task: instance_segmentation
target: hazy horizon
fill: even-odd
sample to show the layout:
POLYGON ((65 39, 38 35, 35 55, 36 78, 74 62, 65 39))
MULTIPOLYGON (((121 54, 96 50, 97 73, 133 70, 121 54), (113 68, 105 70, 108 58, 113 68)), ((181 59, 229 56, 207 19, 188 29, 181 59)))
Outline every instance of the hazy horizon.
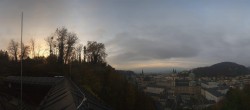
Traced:
POLYGON ((44 39, 49 36, 59 27, 65 26, 70 31, 76 33, 80 40, 80 43, 85 45, 87 41, 96 41, 104 43, 108 52, 107 62, 111 65, 118 69, 137 71, 143 69, 146 71, 165 71, 174 68, 189 69, 197 67, 208 66, 217 63, 226 61, 235 62, 246 66, 250 66, 250 53, 248 52, 250 48, 250 16, 248 13, 250 1, 214 0, 209 1, 191 0, 188 1, 184 0, 158 0, 154 1, 146 0, 109 0, 105 1, 101 0, 35 0, 0 0, 0 20, 1 24, 0 31, 0 49, 6 50, 11 39, 20 40, 20 18, 21 12, 24 12, 24 42, 27 44, 32 37, 37 41, 37 46, 43 49, 44 54, 48 53, 48 47, 46 47, 44 39))

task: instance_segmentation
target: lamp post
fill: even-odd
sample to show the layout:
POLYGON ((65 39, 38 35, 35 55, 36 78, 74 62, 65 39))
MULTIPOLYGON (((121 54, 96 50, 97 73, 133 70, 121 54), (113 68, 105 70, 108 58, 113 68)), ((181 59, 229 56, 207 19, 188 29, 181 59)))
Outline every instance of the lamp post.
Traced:
POLYGON ((21 108, 19 109, 22 109, 22 99, 23 95, 22 97, 23 92, 22 94, 23 90, 23 86, 22 82, 23 84, 22 78, 23 68, 22 70, 23 66, 22 68, 23 64, 22 65, 23 61, 23 55, 22 57, 23 53, 23 45, 22 41, 23 27, 23 11, 21 14, 21 62, 20 60, 21 66, 21 79, 20 77, 21 82, 21 86, 20 95, 20 102, 21 100, 20 105, 21 108))

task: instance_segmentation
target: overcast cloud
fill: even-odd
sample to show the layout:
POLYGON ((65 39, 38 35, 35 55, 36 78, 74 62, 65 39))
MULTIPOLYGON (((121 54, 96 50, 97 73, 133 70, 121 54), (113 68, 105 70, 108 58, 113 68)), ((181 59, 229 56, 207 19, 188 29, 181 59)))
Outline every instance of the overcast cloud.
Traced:
POLYGON ((208 1, 194 0, 119 0, 31 0, 0 0, 0 48, 5 50, 11 38, 18 40, 20 35, 20 12, 24 11, 24 36, 26 39, 34 38, 41 43, 44 43, 43 39, 51 34, 58 27, 64 26, 78 35, 81 40, 79 43, 86 44, 86 40, 96 40, 105 43, 108 54, 107 60, 110 64, 119 69, 124 69, 139 70, 143 68, 147 71, 162 71, 169 68, 191 68, 199 66, 205 66, 224 61, 231 61, 242 64, 250 67, 250 4, 248 1, 234 0, 210 0, 208 1))

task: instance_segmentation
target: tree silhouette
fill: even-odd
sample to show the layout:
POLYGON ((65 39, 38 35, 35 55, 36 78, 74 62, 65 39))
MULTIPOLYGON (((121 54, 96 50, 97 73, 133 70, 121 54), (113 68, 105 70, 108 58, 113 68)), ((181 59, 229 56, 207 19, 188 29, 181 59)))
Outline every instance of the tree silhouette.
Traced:
POLYGON ((70 57, 72 52, 73 52, 74 46, 76 43, 78 39, 75 33, 68 33, 66 37, 66 46, 65 59, 65 63, 68 63, 69 57, 70 57))
POLYGON ((57 39, 57 43, 59 52, 58 61, 59 64, 64 64, 64 55, 65 43, 67 35, 68 30, 66 28, 62 27, 63 28, 57 28, 56 33, 57 39))
POLYGON ((84 52, 83 50, 84 54, 84 62, 86 62, 86 55, 87 57, 86 53, 87 55, 86 46, 84 46, 84 52))
POLYGON ((105 51, 105 45, 102 43, 98 43, 95 41, 88 41, 87 45, 87 49, 86 49, 88 57, 88 60, 93 63, 104 62, 105 62, 105 59, 107 55, 105 51))
POLYGON ((21 49, 22 47, 22 51, 20 57, 19 55, 20 59, 26 59, 28 56, 30 52, 30 47, 27 45, 22 44, 21 49))
POLYGON ((46 41, 48 46, 49 46, 49 54, 50 56, 54 54, 54 51, 53 51, 56 46, 56 42, 54 38, 54 36, 50 35, 52 36, 48 36, 45 40, 46 41))
POLYGON ((31 50, 33 58, 35 58, 35 40, 32 38, 30 41, 31 47, 30 45, 31 49, 31 50))
POLYGON ((9 62, 9 56, 7 51, 0 50, 0 64, 7 64, 5 63, 9 62))
POLYGON ((19 51, 18 53, 18 51, 19 45, 20 44, 12 39, 9 44, 8 49, 11 56, 14 57, 15 62, 17 62, 18 58, 19 51))
POLYGON ((76 49, 78 60, 81 64, 81 59, 82 61, 81 57, 81 54, 83 49, 83 45, 81 44, 79 44, 76 48, 76 49))

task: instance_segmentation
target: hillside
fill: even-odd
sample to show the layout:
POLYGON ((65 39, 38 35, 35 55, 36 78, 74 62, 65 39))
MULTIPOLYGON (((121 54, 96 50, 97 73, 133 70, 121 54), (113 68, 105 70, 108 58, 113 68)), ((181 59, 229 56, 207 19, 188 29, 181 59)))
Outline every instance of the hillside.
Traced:
MULTIPOLYGON (((75 83, 80 87, 84 88, 98 100, 111 108, 115 110, 144 110, 148 109, 151 110, 155 110, 155 106, 153 100, 145 94, 138 90, 137 87, 130 83, 128 79, 123 75, 110 66, 105 63, 99 63, 95 64, 87 62, 81 62, 83 63, 75 62, 71 64, 66 64, 62 65, 58 64, 47 64, 45 56, 40 59, 25 59, 23 62, 23 76, 46 77, 60 76, 64 75, 66 76, 70 76, 75 83)), ((16 75, 20 75, 19 70, 20 72, 20 62, 6 61, 0 60, 0 77, 2 78, 8 76, 16 75)), ((39 95, 35 97, 43 97, 44 95, 39 94, 39 95)), ((0 83, 4 81, 0 81, 0 83)))
POLYGON ((150 110, 154 110, 155 108, 154 104, 150 97, 147 96, 143 93, 137 89, 137 87, 130 83, 130 81, 120 73, 123 73, 127 75, 126 73, 130 74, 130 72, 132 76, 133 72, 129 71, 125 72, 126 71, 118 71, 108 65, 94 64, 80 64, 82 65, 74 64, 76 65, 72 65, 72 77, 75 81, 80 83, 80 85, 81 85, 92 93, 98 98, 99 98, 116 110, 146 110, 146 109, 150 110))
POLYGON ((192 70, 195 75, 199 77, 205 76, 212 77, 229 76, 233 77, 236 76, 242 75, 249 74, 250 72, 248 68, 242 65, 236 63, 230 62, 220 62, 222 63, 218 63, 208 67, 202 67, 196 68, 192 70))
POLYGON ((137 75, 132 71, 120 70, 116 70, 116 72, 121 74, 127 77, 135 77, 137 75))

